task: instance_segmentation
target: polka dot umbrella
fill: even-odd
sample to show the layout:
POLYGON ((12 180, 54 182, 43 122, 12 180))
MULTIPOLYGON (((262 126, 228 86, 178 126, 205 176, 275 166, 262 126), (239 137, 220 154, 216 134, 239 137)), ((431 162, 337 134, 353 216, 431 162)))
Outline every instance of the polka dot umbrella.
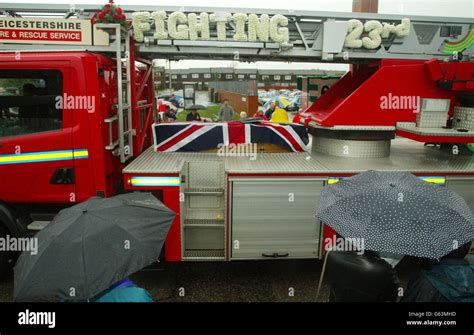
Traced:
POLYGON ((474 239, 474 217, 468 206, 462 197, 444 186, 426 182, 407 172, 389 172, 367 171, 326 187, 322 190, 319 207, 316 211, 316 216, 346 239, 356 239, 352 241, 362 241, 364 249, 374 251, 438 259, 468 242, 474 239))

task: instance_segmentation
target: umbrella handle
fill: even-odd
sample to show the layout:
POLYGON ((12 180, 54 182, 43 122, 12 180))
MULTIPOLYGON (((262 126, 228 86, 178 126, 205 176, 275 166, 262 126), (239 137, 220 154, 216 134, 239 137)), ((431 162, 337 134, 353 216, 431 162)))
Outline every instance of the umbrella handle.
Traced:
POLYGON ((328 255, 330 251, 331 250, 327 250, 324 259, 323 264, 319 281, 317 291, 316 297, 316 301, 318 301, 320 293, 320 292, 324 278, 327 261, 328 255))

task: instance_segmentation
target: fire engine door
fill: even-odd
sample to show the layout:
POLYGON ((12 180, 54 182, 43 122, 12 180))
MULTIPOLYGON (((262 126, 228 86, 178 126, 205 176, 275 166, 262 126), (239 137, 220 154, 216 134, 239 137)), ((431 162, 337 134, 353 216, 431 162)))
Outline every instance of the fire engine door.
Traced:
POLYGON ((19 59, 13 62, 0 62, 0 199, 7 202, 46 203, 59 203, 66 204, 74 200, 74 185, 73 156, 87 157, 86 151, 72 149, 72 124, 71 111, 64 103, 64 94, 71 94, 71 86, 69 62, 21 61, 21 54, 19 59))

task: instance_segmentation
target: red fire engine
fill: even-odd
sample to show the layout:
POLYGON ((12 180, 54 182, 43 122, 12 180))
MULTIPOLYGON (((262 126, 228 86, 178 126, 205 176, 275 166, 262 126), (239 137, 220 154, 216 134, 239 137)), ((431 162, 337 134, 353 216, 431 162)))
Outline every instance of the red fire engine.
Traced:
MULTIPOLYGON (((206 13, 212 9, 198 8, 122 7, 134 26, 129 32, 117 24, 90 24, 90 17, 98 8, 90 5, 11 5, 0 19, 0 235, 26 236, 47 225, 59 210, 94 196, 107 197, 127 190, 152 192, 178 214, 166 239, 163 258, 168 261, 265 259, 272 258, 321 258, 325 237, 331 232, 313 217, 321 189, 325 185, 368 169, 409 171, 427 181, 442 184, 460 193, 474 210, 474 158, 464 145, 474 142, 474 30, 470 19, 398 16, 361 13, 339 13, 229 9, 230 13, 206 13), (307 127, 312 143, 311 152, 260 153, 257 160, 251 161, 246 157, 219 157, 213 153, 195 152, 156 152, 153 147, 152 123, 156 120, 152 68, 152 58, 183 59, 190 58, 237 59, 241 60, 314 61, 352 63, 352 70, 300 115, 299 121, 307 127), (65 12, 64 18, 20 18, 24 11, 39 13, 65 12), (61 35, 64 22, 73 23, 72 35, 61 35), (209 29, 196 28, 194 12, 209 29), (29 30, 42 32, 37 39, 23 33, 29 30), (187 17, 188 25, 176 23, 176 17, 187 17), (269 21, 255 32, 253 24, 269 21), (267 26, 268 37, 260 32, 267 26)), ((11 255, 1 253, 0 270, 4 270, 11 255)))

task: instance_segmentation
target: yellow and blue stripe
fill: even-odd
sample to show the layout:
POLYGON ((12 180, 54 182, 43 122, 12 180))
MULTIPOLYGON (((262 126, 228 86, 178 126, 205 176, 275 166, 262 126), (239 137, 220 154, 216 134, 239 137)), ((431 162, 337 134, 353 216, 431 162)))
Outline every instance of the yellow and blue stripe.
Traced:
MULTIPOLYGON (((329 185, 334 184, 340 181, 340 178, 336 177, 330 177, 329 179, 328 177, 327 184, 329 185)), ((341 179, 343 179, 342 177, 341 179)))
POLYGON ((180 186, 180 178, 179 176, 173 177, 168 177, 148 176, 133 176, 129 181, 130 185, 138 187, 143 186, 180 186))
POLYGON ((425 181, 426 182, 428 182, 441 185, 445 185, 446 183, 446 177, 442 176, 421 176, 417 177, 425 181))
POLYGON ((88 158, 88 149, 74 149, 72 150, 44 151, 42 152, 30 152, 26 153, 12 154, 0 155, 0 165, 18 164, 33 163, 48 162, 53 161, 60 161, 76 159, 83 159, 88 158))
MULTIPOLYGON (((423 181, 432 183, 440 185, 445 185, 446 183, 446 177, 442 176, 419 176, 417 177, 423 180, 423 181)), ((338 182, 343 179, 347 179, 349 177, 330 177, 329 179, 328 177, 327 184, 329 185, 334 184, 338 182)))

